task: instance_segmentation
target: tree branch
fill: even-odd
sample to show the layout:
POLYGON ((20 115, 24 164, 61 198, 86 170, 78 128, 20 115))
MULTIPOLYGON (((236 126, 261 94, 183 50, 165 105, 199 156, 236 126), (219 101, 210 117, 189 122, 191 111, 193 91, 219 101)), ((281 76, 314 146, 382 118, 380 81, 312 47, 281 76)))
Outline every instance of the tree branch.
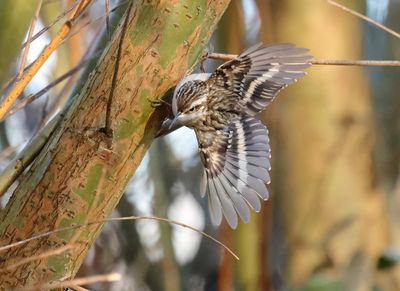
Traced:
POLYGON ((0 119, 2 119, 5 115, 14 102, 22 92, 26 86, 32 79, 42 66, 61 43, 69 34, 71 30, 74 21, 86 8, 91 1, 92 0, 82 0, 77 6, 73 12, 71 18, 63 25, 58 33, 44 49, 40 55, 32 65, 30 65, 29 69, 25 71, 21 77, 14 85, 11 89, 9 94, 5 97, 4 101, 0 105, 0 119))
MULTIPOLYGON (((156 112, 147 99, 159 98, 189 71, 193 68, 230 0, 211 1, 205 0, 193 0, 190 5, 172 0, 152 1, 139 0, 135 2, 128 24, 126 38, 121 48, 119 71, 113 97, 111 114, 113 137, 108 137, 99 131, 105 124, 105 113, 114 73, 114 68, 123 22, 112 36, 112 40, 83 86, 78 92, 62 121, 29 170, 22 178, 18 186, 0 217, 0 240, 3 245, 13 243, 23 238, 60 228, 83 224, 87 221, 98 221, 110 215, 152 141, 161 121, 160 112, 156 112)), ((2 254, 0 262, 0 269, 36 253, 48 250, 48 245, 58 248, 73 240, 80 243, 70 251, 70 256, 58 255, 24 264, 0 275, 0 285, 8 289, 35 284, 39 282, 73 278, 85 256, 87 250, 99 234, 102 224, 88 226, 84 231, 71 230, 28 242, 2 254)))
MULTIPOLYGON (((315 59, 310 62, 313 65, 324 65, 347 66, 377 66, 396 67, 400 67, 400 61, 390 60, 317 60, 315 59)), ((232 54, 214 53, 209 53, 205 56, 210 59, 228 61, 234 59, 239 55, 232 54)))
POLYGON ((377 22, 372 19, 349 8, 332 0, 328 0, 328 3, 341 9, 368 22, 373 25, 392 35, 398 38, 400 38, 400 34, 384 25, 377 22))
POLYGON ((32 40, 33 33, 37 22, 42 5, 42 0, 39 0, 35 13, 34 17, 31 23, 29 30, 25 48, 23 53, 19 70, 17 78, 19 79, 22 75, 25 68, 27 58, 32 40))
MULTIPOLYGON (((164 222, 186 228, 198 233, 211 240, 225 249, 229 253, 237 260, 239 260, 239 258, 231 249, 221 242, 210 235, 187 224, 177 221, 165 218, 154 216, 127 216, 125 217, 121 217, 104 219, 99 221, 93 221, 78 225, 68 227, 60 228, 40 234, 31 237, 14 243, 3 246, 0 246, 0 253, 10 249, 30 242, 34 240, 38 240, 42 238, 45 238, 51 235, 63 232, 79 229, 93 225, 101 224, 109 222, 118 221, 144 220, 153 220, 157 221, 164 222)), ((8 265, 6 268, 9 269, 8 265)))

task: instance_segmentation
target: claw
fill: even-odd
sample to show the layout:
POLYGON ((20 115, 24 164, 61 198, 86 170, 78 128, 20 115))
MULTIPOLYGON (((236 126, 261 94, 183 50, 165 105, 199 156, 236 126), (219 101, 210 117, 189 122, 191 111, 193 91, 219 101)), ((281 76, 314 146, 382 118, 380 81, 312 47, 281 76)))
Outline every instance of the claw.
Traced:
POLYGON ((201 57, 200 59, 200 63, 199 68, 201 72, 201 73, 205 73, 206 72, 204 64, 205 62, 208 58, 209 52, 205 52, 201 57))
POLYGON ((214 49, 211 45, 210 47, 208 47, 205 53, 204 52, 200 59, 200 63, 199 68, 201 72, 201 73, 205 73, 206 72, 204 64, 205 62, 209 57, 210 53, 212 53, 214 49))
POLYGON ((164 106, 165 106, 172 107, 170 106, 172 105, 167 102, 163 100, 150 100, 148 97, 147 100, 152 104, 150 105, 154 108, 158 108, 164 106))

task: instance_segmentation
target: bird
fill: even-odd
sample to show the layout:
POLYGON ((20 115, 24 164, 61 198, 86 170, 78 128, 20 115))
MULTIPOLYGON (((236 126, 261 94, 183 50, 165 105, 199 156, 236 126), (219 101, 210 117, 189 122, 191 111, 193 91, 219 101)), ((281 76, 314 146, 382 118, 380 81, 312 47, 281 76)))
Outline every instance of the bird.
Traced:
POLYGON ((198 73, 187 75, 176 85, 172 98, 171 106, 172 116, 165 119, 161 126, 158 136, 171 132, 183 126, 193 129, 197 138, 199 155, 203 168, 200 191, 202 197, 207 196, 211 220, 216 225, 220 225, 223 216, 231 228, 236 229, 239 218, 247 224, 250 219, 250 208, 258 213, 261 209, 261 200, 268 200, 269 193, 266 185, 270 183, 271 153, 267 127, 255 116, 265 109, 281 90, 306 74, 304 70, 310 66, 312 57, 307 49, 297 47, 291 43, 267 44, 259 43, 249 48, 235 58, 222 64, 212 73, 198 73))

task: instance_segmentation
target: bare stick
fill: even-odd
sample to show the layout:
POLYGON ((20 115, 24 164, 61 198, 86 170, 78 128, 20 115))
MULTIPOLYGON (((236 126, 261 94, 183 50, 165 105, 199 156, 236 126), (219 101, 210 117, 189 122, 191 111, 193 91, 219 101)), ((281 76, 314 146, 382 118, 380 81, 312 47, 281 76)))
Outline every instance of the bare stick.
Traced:
POLYGON ((313 59, 310 63, 314 65, 326 65, 347 66, 364 66, 383 67, 399 67, 400 65, 400 61, 390 60, 317 60, 313 59))
POLYGON ((52 290, 62 288, 66 288, 72 285, 86 285, 103 282, 109 282, 118 281, 121 279, 121 275, 117 273, 109 273, 111 274, 97 275, 79 278, 63 281, 55 281, 44 284, 40 284, 16 289, 13 290, 25 291, 32 290, 46 290, 50 289, 52 290))
POLYGON ((106 20, 106 28, 108 36, 108 39, 111 40, 110 28, 109 17, 109 1, 107 0, 105 0, 105 4, 106 20))
POLYGON ((88 59, 82 61, 77 65, 73 68, 67 72, 50 83, 45 87, 36 93, 30 95, 25 98, 20 102, 13 106, 7 113, 0 121, 1 121, 16 113, 27 105, 38 99, 40 97, 49 91, 49 90, 57 85, 66 79, 72 76, 82 69, 91 61, 95 58, 98 57, 99 53, 94 56, 88 59))
POLYGON ((87 62, 82 62, 69 71, 50 83, 45 87, 36 93, 30 95, 25 98, 20 102, 14 106, 7 113, 0 121, 1 121, 14 114, 43 95, 49 91, 49 90, 57 85, 66 79, 70 77, 76 73, 83 68, 86 63, 87 62))
MULTIPOLYGON (((95 24, 101 21, 106 18, 106 15, 103 15, 93 20, 90 20, 86 22, 72 31, 70 35, 63 41, 66 41, 82 31, 83 30, 90 26, 95 24)), ((113 13, 114 12, 122 6, 126 4, 129 1, 133 1, 131 0, 128 0, 121 2, 110 10, 109 9, 109 13, 113 13)))
MULTIPOLYGON (((56 19, 52 21, 52 22, 37 33, 34 35, 33 36, 31 42, 32 42, 42 35, 44 33, 54 25, 61 19, 72 11, 76 6, 79 2, 76 2, 75 4, 62 13, 56 17, 56 19)), ((12 83, 17 79, 17 75, 14 75, 3 85, 2 90, 3 91, 12 83)), ((21 50, 24 49, 27 44, 27 42, 24 42, 21 47, 21 50)), ((28 70, 32 64, 31 64, 24 68, 24 72, 28 70)))
MULTIPOLYGON (((355 66, 375 66, 396 67, 400 67, 400 61, 390 60, 317 60, 315 59, 310 61, 311 64, 316 65, 320 65, 355 66)), ((233 54, 213 53, 209 53, 205 56, 210 59, 228 61, 234 59, 238 57, 238 55, 233 54)))
POLYGON ((217 60, 229 61, 234 59, 238 57, 238 55, 233 54, 215 53, 206 53, 205 58, 217 60))
MULTIPOLYGON (((59 109, 65 107, 65 103, 72 98, 67 94, 74 88, 76 80, 78 79, 78 74, 74 74, 65 83, 62 88, 57 94, 54 98, 57 101, 51 103, 50 107, 46 107, 46 118, 42 122, 38 124, 37 128, 41 128, 47 121, 49 117, 54 115, 59 109)), ((91 60, 96 59, 101 55, 101 51, 94 53, 95 46, 89 46, 83 56, 80 62, 87 60, 91 60)), ((95 30, 92 39, 92 43, 96 41, 96 39, 100 36, 100 32, 102 27, 98 26, 95 30)))
POLYGON ((0 246, 0 252, 16 247, 34 240, 43 238, 59 232, 67 231, 89 226, 92 225, 101 224, 106 222, 117 221, 140 220, 154 220, 164 222, 171 224, 177 225, 184 228, 187 228, 200 234, 204 236, 213 241, 222 247, 232 255, 235 259, 239 260, 238 256, 224 244, 206 233, 191 226, 177 221, 155 216, 126 216, 128 217, 112 218, 104 219, 102 220, 89 222, 85 224, 66 227, 60 228, 37 235, 31 237, 20 241, 3 246, 0 246))
POLYGON ((18 80, 22 76, 26 63, 27 58, 32 40, 33 32, 35 28, 38 18, 42 4, 42 0, 39 0, 38 5, 35 12, 34 17, 32 20, 28 34, 28 37, 26 42, 26 46, 23 53, 19 70, 17 78, 18 80))
MULTIPOLYGON (((36 40, 38 38, 52 27, 59 21, 72 11, 72 10, 76 8, 76 7, 79 2, 77 0, 77 2, 57 16, 53 21, 46 26, 44 27, 37 33, 32 37, 32 41, 36 40)), ((27 42, 24 42, 21 47, 22 50, 27 44, 27 42)))
POLYGON ((379 23, 364 15, 357 12, 352 9, 347 7, 332 0, 328 0, 328 3, 341 9, 347 12, 364 20, 381 29, 394 36, 398 38, 400 38, 400 33, 397 32, 391 29, 384 25, 379 23))
POLYGON ((121 56, 123 44, 125 37, 131 12, 133 5, 133 1, 131 1, 127 10, 126 17, 124 21, 122 29, 118 48, 117 49, 117 53, 114 72, 111 85, 110 94, 109 93, 106 109, 105 124, 104 131, 107 136, 112 136, 111 121, 111 113, 113 101, 113 96, 115 91, 117 80, 118 73, 119 69, 119 63, 121 56))
MULTIPOLYGON (((85 29, 90 25, 94 24, 104 19, 106 15, 103 15, 91 21, 88 21, 79 27, 75 29, 75 27, 71 32, 67 38, 63 40, 61 44, 62 44, 77 34, 81 32, 81 30, 85 29)), ((77 2, 71 7, 65 11, 61 14, 50 24, 44 28, 32 37, 32 42, 45 32, 52 26, 69 13, 74 9, 79 2, 77 2)), ((9 79, 2 87, 2 91, 5 91, 5 87, 6 88, 17 79, 17 75, 15 75, 9 79)), ((113 13, 114 12, 122 6, 126 4, 128 0, 121 2, 110 10, 109 13, 113 13)), ((28 70, 32 64, 29 64, 24 70, 24 72, 28 70)), ((22 45, 21 49, 25 47, 26 43, 26 42, 22 45)))
POLYGON ((28 70, 24 72, 23 76, 16 82, 4 100, 0 105, 0 118, 4 117, 7 112, 17 98, 22 92, 26 86, 32 79, 54 51, 57 49, 60 44, 69 34, 71 30, 72 26, 74 22, 83 12, 92 1, 93 0, 81 0, 73 11, 71 16, 68 21, 64 23, 64 24, 59 31, 46 47, 42 51, 40 55, 32 64, 28 70))

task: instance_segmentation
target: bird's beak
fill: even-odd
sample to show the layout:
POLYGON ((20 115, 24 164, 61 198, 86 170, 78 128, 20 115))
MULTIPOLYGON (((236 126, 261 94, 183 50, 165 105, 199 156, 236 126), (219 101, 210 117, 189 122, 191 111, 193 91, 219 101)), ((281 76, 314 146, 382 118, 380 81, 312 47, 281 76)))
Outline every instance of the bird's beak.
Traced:
POLYGON ((180 121, 179 117, 183 114, 180 112, 178 112, 175 116, 171 123, 170 124, 168 130, 171 130, 175 124, 175 123, 179 123, 180 121))
POLYGON ((171 132, 181 127, 182 126, 181 122, 175 122, 175 123, 172 128, 172 125, 171 127, 172 119, 168 118, 164 120, 159 130, 156 134, 155 137, 160 137, 170 133, 171 132))

